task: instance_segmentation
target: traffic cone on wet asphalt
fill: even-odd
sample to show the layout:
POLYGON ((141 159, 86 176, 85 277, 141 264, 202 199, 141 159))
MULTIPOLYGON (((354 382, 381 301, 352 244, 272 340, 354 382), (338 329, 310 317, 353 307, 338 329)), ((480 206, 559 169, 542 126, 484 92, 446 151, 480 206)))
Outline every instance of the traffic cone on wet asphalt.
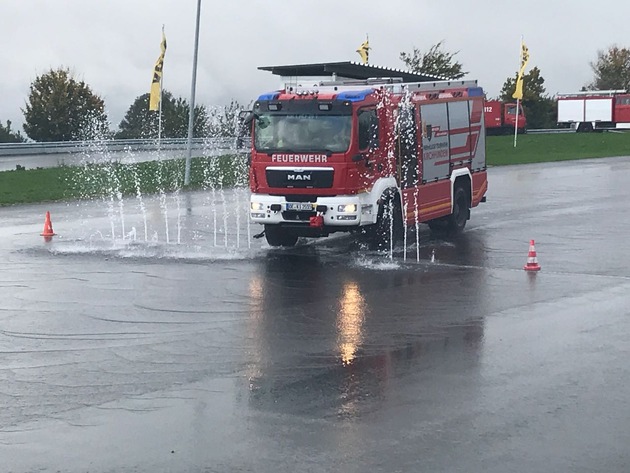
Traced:
POLYGON ((527 262, 523 269, 527 271, 538 271, 542 268, 537 261, 537 256, 535 248, 535 243, 533 239, 529 241, 530 243, 528 255, 527 262))
POLYGON ((40 235, 45 237, 47 241, 49 241, 51 237, 55 235, 55 234, 53 230, 49 211, 46 212, 46 213, 43 232, 40 235))

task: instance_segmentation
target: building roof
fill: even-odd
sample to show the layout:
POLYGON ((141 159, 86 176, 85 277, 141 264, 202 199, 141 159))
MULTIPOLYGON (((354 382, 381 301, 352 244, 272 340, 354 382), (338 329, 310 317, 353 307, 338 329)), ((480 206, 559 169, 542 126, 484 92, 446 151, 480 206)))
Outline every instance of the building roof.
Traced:
POLYGON ((362 80, 374 78, 401 78, 403 82, 428 82, 445 80, 441 77, 431 76, 392 68, 363 64, 351 61, 338 62, 290 65, 276 66, 262 66, 257 69, 271 72, 275 75, 286 77, 308 77, 325 76, 335 74, 339 77, 362 80))

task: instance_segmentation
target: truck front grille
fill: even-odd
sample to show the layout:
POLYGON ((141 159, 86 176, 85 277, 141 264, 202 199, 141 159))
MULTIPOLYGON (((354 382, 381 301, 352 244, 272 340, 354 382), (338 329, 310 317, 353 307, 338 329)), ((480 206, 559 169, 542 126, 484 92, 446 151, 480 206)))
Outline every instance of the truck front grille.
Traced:
POLYGON ((266 169, 266 177, 269 187, 276 188, 332 188, 334 173, 333 169, 312 169, 306 168, 294 169, 290 168, 286 169, 266 169))

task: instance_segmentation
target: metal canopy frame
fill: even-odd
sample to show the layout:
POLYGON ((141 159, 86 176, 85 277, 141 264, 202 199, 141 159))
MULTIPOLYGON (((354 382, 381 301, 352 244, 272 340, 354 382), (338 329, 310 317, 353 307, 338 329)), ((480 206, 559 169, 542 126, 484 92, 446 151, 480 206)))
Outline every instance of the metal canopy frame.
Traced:
POLYGON ((260 70, 268 71, 275 75, 286 77, 301 77, 336 76, 340 78, 363 80, 386 77, 391 78, 401 78, 403 82, 428 82, 441 81, 446 80, 442 77, 425 75, 397 69, 358 63, 351 61, 337 62, 289 65, 269 66, 262 66, 257 68, 260 70))

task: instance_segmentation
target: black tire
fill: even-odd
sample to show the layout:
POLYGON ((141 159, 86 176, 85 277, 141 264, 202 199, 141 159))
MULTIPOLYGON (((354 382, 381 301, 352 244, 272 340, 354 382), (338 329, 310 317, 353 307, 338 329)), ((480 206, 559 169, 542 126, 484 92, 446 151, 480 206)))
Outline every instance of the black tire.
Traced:
POLYGON ((470 216, 470 206, 469 202, 470 198, 464 187, 458 186, 455 190, 453 204, 453 211, 447 220, 447 228, 450 233, 455 234, 460 233, 464 230, 466 223, 470 216))
POLYGON ((404 229, 402 219, 402 214, 400 200, 397 194, 389 197, 383 198, 383 202, 379 207, 376 224, 372 225, 369 231, 369 237, 372 248, 381 251, 388 251, 392 246, 392 242, 395 244, 403 240, 403 233, 404 229))
POLYGON ((270 246, 277 247, 281 246, 284 247, 292 247, 297 243, 298 237, 296 234, 287 229, 283 228, 279 225, 265 225, 265 234, 266 240, 270 246))
POLYGON ((577 128, 577 132, 580 132, 589 133, 593 131, 593 126, 591 122, 581 122, 578 126, 577 128))

